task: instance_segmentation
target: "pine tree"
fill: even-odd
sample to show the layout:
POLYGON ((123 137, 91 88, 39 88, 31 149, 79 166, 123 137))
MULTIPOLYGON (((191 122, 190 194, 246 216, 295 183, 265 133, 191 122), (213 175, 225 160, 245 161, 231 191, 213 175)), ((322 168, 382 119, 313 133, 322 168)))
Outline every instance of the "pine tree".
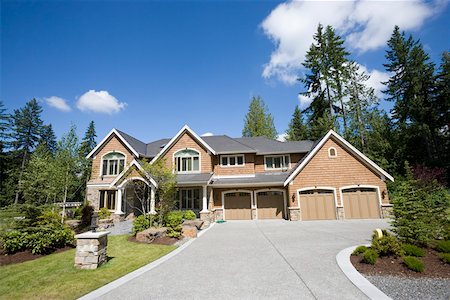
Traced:
MULTIPOLYGON (((7 167, 8 166, 7 161, 8 158, 5 152, 6 145, 7 143, 8 133, 10 129, 10 116, 6 113, 6 109, 2 101, 0 99, 0 192, 1 198, 3 198, 5 195, 4 187, 6 179, 7 167)), ((0 199, 0 207, 3 202, 6 199, 1 199, 0 199)))
POLYGON ((300 110, 298 106, 296 106, 287 130, 286 132, 287 136, 286 140, 291 141, 295 141, 306 140, 308 137, 307 126, 304 124, 303 117, 300 110))
POLYGON ((22 161, 19 171, 18 182, 18 188, 15 195, 14 203, 17 204, 19 200, 19 195, 21 187, 21 182, 27 159, 29 154, 39 142, 42 130, 43 123, 41 119, 42 108, 39 104, 36 99, 33 99, 27 102, 23 108, 15 110, 12 119, 12 132, 11 136, 13 149, 20 153, 22 161))
POLYGON ((95 125, 94 121, 91 121, 86 131, 83 139, 82 140, 80 147, 80 155, 81 157, 85 157, 94 149, 96 145, 96 141, 95 138, 97 137, 95 129, 95 125))
POLYGON ((246 114, 244 128, 241 134, 245 137, 251 137, 264 136, 273 139, 275 139, 277 135, 272 115, 268 111, 268 109, 265 103, 261 97, 257 96, 258 97, 253 97, 250 104, 248 113, 246 114))
POLYGON ((51 124, 47 125, 42 126, 42 132, 40 138, 39 145, 44 145, 51 154, 54 154, 56 150, 57 146, 56 137, 51 124))

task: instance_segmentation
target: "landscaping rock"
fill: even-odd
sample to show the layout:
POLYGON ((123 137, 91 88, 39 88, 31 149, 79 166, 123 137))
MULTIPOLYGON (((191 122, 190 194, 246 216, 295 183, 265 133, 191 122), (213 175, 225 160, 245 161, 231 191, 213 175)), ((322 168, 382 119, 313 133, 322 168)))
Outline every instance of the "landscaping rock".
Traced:
POLYGON ((113 220, 109 219, 100 219, 98 222, 98 229, 99 231, 104 230, 105 230, 110 227, 114 225, 113 220))
POLYGON ((182 234, 184 237, 195 238, 197 237, 198 230, 196 226, 187 225, 183 225, 182 228, 182 234))
POLYGON ((205 222, 202 220, 186 220, 183 222, 183 226, 193 226, 197 228, 199 230, 200 230, 205 222))
POLYGON ((164 235, 168 232, 166 227, 161 227, 159 228, 150 228, 143 231, 137 233, 136 236, 136 241, 143 243, 150 243, 156 238, 164 235))
POLYGON ((81 222, 80 220, 69 220, 65 221, 65 223, 69 228, 73 229, 79 226, 81 222))
POLYGON ((135 217, 134 213, 131 213, 127 215, 125 219, 126 220, 133 220, 137 217, 135 217))

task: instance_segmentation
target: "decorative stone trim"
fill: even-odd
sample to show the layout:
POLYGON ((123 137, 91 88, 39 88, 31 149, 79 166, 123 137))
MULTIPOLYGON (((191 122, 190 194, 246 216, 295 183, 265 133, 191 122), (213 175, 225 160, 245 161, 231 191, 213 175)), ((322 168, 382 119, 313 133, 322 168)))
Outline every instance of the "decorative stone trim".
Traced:
POLYGON ((339 220, 343 220, 345 219, 344 212, 344 208, 342 207, 337 207, 337 219, 339 220))
POLYGON ((223 210, 221 209, 215 209, 214 214, 214 221, 221 220, 223 220, 223 210))
POLYGON ((300 221, 301 219, 300 213, 300 209, 296 207, 289 207, 289 220, 294 221, 300 221))
POLYGON ((256 208, 252 208, 252 219, 255 220, 257 219, 257 209, 256 208))
POLYGON ((391 205, 382 205, 381 208, 381 217, 384 218, 392 218, 393 216, 393 206, 391 205))
POLYGON ((96 269, 107 260, 107 235, 111 232, 107 231, 102 232, 87 232, 80 234, 76 235, 77 243, 74 267, 81 269, 96 269))

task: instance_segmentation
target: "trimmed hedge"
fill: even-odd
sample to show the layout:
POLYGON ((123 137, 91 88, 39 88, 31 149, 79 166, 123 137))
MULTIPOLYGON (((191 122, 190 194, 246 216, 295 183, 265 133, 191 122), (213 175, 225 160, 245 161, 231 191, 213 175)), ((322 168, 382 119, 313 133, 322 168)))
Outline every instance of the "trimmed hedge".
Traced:
POLYGON ((424 271, 424 265, 422 261, 415 257, 410 256, 406 256, 402 258, 404 263, 410 270, 420 273, 424 271))

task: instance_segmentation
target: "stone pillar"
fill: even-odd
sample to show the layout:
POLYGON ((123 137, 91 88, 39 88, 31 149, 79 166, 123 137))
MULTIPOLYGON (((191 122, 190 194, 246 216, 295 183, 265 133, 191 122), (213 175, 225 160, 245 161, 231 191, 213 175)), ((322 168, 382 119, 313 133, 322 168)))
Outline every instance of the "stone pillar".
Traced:
POLYGON ((122 210, 122 204, 123 192, 122 188, 119 188, 117 191, 116 209, 115 214, 118 215, 122 215, 125 213, 122 210))
POLYGON ((388 204, 386 204, 381 206, 381 217, 384 218, 392 218, 393 216, 393 209, 392 205, 388 204))
POLYGON ((87 232, 80 234, 76 235, 77 243, 74 267, 81 269, 96 269, 102 264, 107 261, 107 235, 111 232, 105 231, 101 232, 87 232))
POLYGON ((156 215, 154 214, 156 214, 155 205, 155 190, 153 186, 151 186, 150 197, 150 214, 156 215))
POLYGON ((289 219, 292 221, 299 221, 301 219, 300 214, 300 209, 296 207, 289 207, 289 219))
POLYGON ((344 208, 342 207, 337 207, 337 219, 340 220, 344 220, 345 218, 344 212, 344 208))

